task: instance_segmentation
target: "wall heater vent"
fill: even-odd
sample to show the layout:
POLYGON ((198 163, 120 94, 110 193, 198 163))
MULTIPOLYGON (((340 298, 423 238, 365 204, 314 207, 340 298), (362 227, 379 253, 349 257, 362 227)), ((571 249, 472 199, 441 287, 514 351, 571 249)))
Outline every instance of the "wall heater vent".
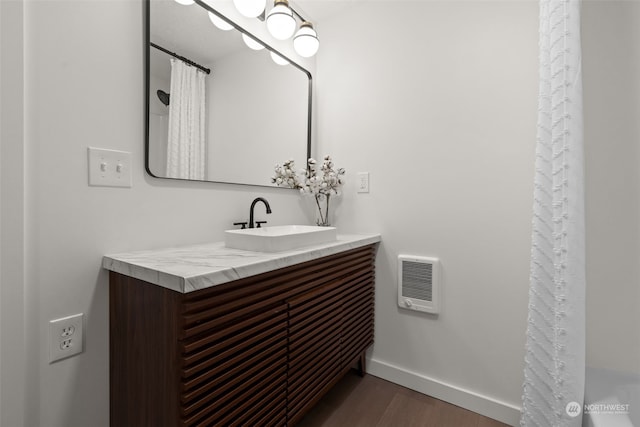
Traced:
POLYGON ((440 275, 439 259, 435 258, 422 257, 403 255, 398 255, 398 305, 403 308, 431 313, 439 313, 440 275))

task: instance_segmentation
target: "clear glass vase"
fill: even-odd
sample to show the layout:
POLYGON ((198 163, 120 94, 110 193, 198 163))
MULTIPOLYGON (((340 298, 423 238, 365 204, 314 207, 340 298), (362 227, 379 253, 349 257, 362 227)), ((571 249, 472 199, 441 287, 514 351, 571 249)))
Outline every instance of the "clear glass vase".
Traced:
POLYGON ((318 194, 315 197, 316 201, 317 209, 318 207, 317 213, 316 224, 319 226, 324 226, 328 227, 331 226, 329 219, 330 195, 318 194))

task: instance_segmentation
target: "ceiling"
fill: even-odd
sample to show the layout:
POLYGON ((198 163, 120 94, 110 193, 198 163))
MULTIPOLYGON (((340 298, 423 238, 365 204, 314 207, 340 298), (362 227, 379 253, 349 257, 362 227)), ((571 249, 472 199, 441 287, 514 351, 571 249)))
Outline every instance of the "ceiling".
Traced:
POLYGON ((291 0, 290 3, 294 9, 295 9, 305 17, 313 22, 314 24, 321 23, 325 20, 340 13, 346 9, 354 6, 355 4, 371 0, 291 0))
POLYGON ((211 22, 206 11, 196 5, 185 7, 172 0, 152 0, 150 4, 150 35, 151 41, 167 49, 202 65, 206 66, 220 58, 245 47, 237 31, 223 31, 216 28, 211 22))

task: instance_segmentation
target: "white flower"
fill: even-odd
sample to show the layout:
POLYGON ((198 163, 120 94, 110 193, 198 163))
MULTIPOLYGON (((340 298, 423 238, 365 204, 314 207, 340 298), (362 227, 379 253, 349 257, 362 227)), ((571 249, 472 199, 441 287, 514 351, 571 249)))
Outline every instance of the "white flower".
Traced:
POLYGON ((300 169, 296 171, 295 163, 292 158, 282 164, 275 164, 275 176, 270 180, 278 186, 284 186, 300 190, 300 194, 310 194, 322 201, 326 195, 340 195, 340 187, 345 183, 342 177, 345 173, 345 168, 334 169, 334 164, 330 156, 325 156, 318 170, 318 162, 312 158, 308 159, 307 164, 307 169, 300 169))

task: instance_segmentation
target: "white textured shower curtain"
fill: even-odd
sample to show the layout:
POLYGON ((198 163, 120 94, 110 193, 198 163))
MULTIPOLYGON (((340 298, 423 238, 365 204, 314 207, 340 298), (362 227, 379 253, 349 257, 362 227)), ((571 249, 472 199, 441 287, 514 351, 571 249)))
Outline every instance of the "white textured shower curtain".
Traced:
POLYGON ((205 73, 177 59, 171 58, 171 73, 168 138, 167 161, 167 177, 187 179, 204 180, 205 174, 205 73))
POLYGON ((525 375, 521 426, 581 426, 584 391, 585 358, 585 259, 582 92, 580 24, 580 0, 540 0, 540 77, 533 224, 528 322, 526 340, 525 375))

